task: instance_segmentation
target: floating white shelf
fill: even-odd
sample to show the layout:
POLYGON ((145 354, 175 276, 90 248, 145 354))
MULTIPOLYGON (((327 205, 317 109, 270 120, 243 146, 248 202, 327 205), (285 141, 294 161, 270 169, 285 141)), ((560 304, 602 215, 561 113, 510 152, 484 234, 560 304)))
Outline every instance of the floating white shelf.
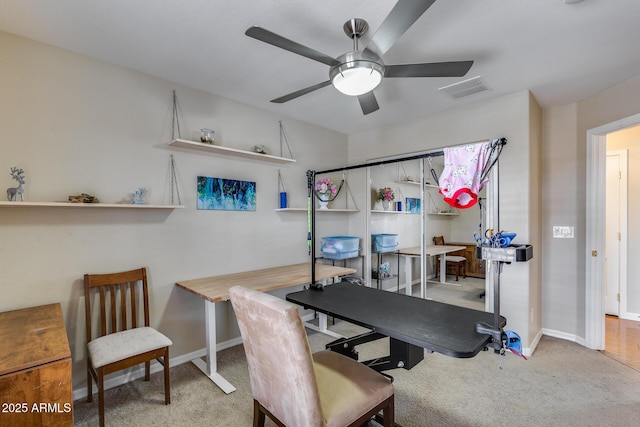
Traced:
POLYGON ((406 211, 388 211, 376 209, 377 210, 371 210, 371 213, 382 214, 408 214, 408 212, 406 211))
POLYGON ((461 215, 457 212, 429 212, 426 214, 430 215, 434 215, 449 216, 456 216, 461 215))
POLYGON ((297 161, 294 159, 281 157, 265 154, 261 154, 253 152, 215 145, 207 144, 199 142, 181 139, 176 139, 169 143, 170 146, 193 149, 208 152, 233 156, 253 159, 277 163, 292 163, 297 161))
MULTIPOLYGON (((344 213, 353 213, 361 211, 358 209, 343 209, 335 208, 337 209, 332 208, 326 209, 318 209, 318 207, 315 211, 316 213, 321 212, 321 213, 325 212, 344 213)), ((307 208, 281 208, 274 210, 277 212, 307 212, 307 208)))
MULTIPOLYGON (((420 185, 420 183, 419 181, 407 180, 399 180, 394 182, 401 184, 420 185)), ((439 186, 434 184, 427 183, 423 184, 427 187, 435 188, 439 188, 439 186)))
POLYGON ((104 208, 144 209, 180 209, 185 207, 181 205, 154 205, 146 204, 142 205, 130 204, 119 204, 97 203, 81 203, 59 202, 18 202, 0 201, 0 207, 48 207, 62 207, 85 208, 91 208, 95 209, 104 208))

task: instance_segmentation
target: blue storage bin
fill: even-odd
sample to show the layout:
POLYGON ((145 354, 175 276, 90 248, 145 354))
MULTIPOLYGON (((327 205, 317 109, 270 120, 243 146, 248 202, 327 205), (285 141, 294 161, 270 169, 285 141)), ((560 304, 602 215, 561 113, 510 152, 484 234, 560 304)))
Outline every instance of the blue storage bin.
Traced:
POLYGON ((321 250, 323 258, 335 260, 339 260, 353 258, 357 257, 359 254, 359 238, 352 236, 331 236, 322 238, 321 250))
POLYGON ((376 253, 380 253, 393 252, 397 250, 398 243, 397 240, 397 234, 372 234, 372 252, 376 253))

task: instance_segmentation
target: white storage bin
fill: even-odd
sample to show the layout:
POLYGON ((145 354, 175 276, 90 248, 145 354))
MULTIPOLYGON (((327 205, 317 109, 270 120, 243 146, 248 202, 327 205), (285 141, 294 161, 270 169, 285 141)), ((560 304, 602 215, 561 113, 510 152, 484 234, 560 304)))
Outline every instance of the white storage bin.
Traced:
POLYGON ((324 258, 328 259, 339 260, 353 258, 359 256, 359 238, 352 236, 330 236, 322 238, 321 251, 324 258))
POLYGON ((372 234, 372 252, 376 253, 380 253, 393 252, 397 250, 398 243, 397 240, 398 234, 372 234))

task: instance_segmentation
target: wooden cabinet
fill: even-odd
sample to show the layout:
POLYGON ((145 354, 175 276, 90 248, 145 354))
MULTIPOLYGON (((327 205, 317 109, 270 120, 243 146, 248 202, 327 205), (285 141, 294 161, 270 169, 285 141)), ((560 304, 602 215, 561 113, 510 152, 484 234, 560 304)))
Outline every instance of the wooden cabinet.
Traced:
POLYGON ((47 305, 0 313, 0 425, 13 426, 73 426, 73 409, 71 363, 71 355, 60 304, 47 305))
POLYGON ((448 245, 457 246, 465 246, 465 250, 459 252, 453 253, 450 255, 461 255, 467 258, 466 272, 467 276, 481 278, 485 278, 485 261, 476 257, 476 243, 455 243, 447 242, 448 245))

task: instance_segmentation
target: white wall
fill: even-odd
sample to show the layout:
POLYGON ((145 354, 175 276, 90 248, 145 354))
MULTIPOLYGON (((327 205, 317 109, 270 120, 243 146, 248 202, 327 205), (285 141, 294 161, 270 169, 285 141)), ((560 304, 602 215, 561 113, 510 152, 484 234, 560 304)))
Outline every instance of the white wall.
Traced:
MULTIPOLYGON (((26 201, 60 201, 75 193, 91 193, 110 203, 126 200, 139 186, 149 189, 148 201, 154 204, 169 203, 169 154, 174 154, 184 209, 174 211, 49 208, 0 208, 0 258, 3 264, 0 279, 0 312, 54 302, 61 302, 72 351, 75 388, 85 386, 85 335, 82 278, 85 273, 111 272, 146 266, 149 270, 152 324, 173 339, 172 358, 204 348, 204 301, 175 287, 175 281, 308 261, 305 213, 275 213, 278 203, 277 170, 281 169, 292 206, 306 207, 306 170, 344 165, 347 154, 347 139, 345 135, 281 117, 202 92, 5 33, 0 33, 0 79, 3 88, 0 111, 0 185, 2 189, 15 186, 8 172, 13 165, 26 170, 26 201), (279 119, 283 122, 296 162, 292 165, 279 165, 167 147, 171 137, 171 90, 177 90, 183 138, 204 127, 214 128, 219 145, 248 150, 255 144, 265 144, 277 155, 279 151, 279 119), (197 174, 257 182, 257 212, 197 211, 195 186, 197 174)), ((239 336, 230 309, 218 310, 219 342, 239 336)), ((345 234, 348 226, 342 215, 322 215, 317 223, 321 233, 345 234)))
MULTIPOLYGON (((530 118, 532 108, 530 95, 527 90, 493 100, 453 109, 436 115, 408 121, 400 124, 349 136, 349 164, 361 163, 368 159, 423 151, 505 136, 509 140, 500 159, 500 228, 518 232, 518 243, 528 243, 538 232, 538 224, 531 223, 532 196, 530 192, 538 186, 529 180, 532 166, 529 162, 532 126, 539 126, 539 121, 530 118)), ((501 276, 501 313, 508 318, 508 328, 519 333, 526 344, 530 344, 539 331, 530 329, 530 307, 535 313, 540 312, 539 302, 530 301, 530 287, 540 285, 531 283, 531 269, 540 269, 539 247, 534 247, 534 259, 526 263, 514 263, 505 267, 501 276)), ((350 233, 363 233, 364 213, 350 216, 350 233)), ((364 180, 364 172, 351 172, 355 180, 364 180)), ((474 230, 469 230, 466 240, 471 239, 474 230)), ((426 230, 427 236, 433 236, 432 230, 426 230)))
POLYGON ((581 339, 585 338, 585 272, 586 242, 585 238, 586 224, 586 131, 640 113, 640 107, 637 101, 640 97, 640 75, 585 99, 577 103, 548 109, 543 112, 542 185, 543 203, 542 226, 543 232, 543 281, 542 288, 544 329, 555 331, 581 339), (575 227, 575 239, 551 239, 551 225, 567 225, 575 227))

